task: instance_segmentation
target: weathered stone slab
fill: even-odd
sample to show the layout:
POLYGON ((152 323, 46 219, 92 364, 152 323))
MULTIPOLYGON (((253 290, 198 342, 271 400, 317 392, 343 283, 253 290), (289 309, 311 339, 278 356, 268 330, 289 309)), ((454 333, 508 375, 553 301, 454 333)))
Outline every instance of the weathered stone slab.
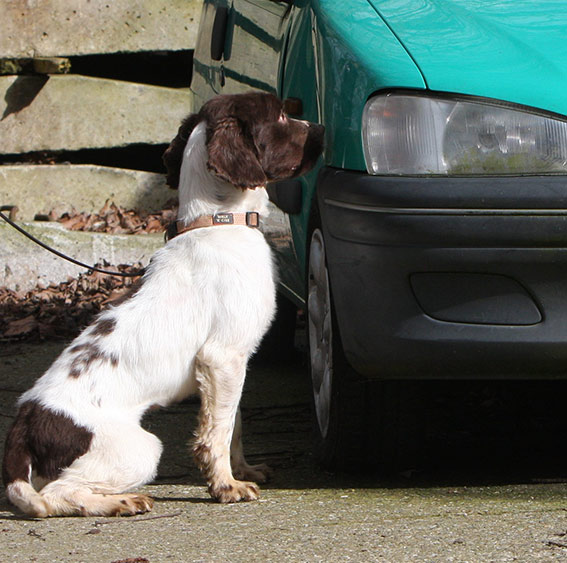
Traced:
POLYGON ((189 89, 176 89, 73 75, 56 75, 52 76, 0 76, 0 153, 11 154, 44 150, 75 150, 85 148, 105 148, 138 143, 158 144, 167 143, 175 136, 181 119, 192 110, 192 99, 189 89))
POLYGON ((202 0, 115 0, 108 2, 84 0, 43 0, 39 1, 19 0, 6 0, 2 5, 2 16, 0 20, 0 56, 8 57, 63 56, 159 50, 182 50, 194 48, 202 4, 202 0))
MULTIPOLYGON (((139 262, 146 266, 154 252, 163 245, 163 234, 127 235, 112 235, 97 233, 68 231, 58 223, 43 223, 31 222, 21 224, 26 230, 43 242, 80 261, 90 265, 104 261, 113 264, 133 264, 139 262)), ((69 276, 75 277, 86 270, 62 259, 47 251, 26 238, 10 226, 0 220, 0 238, 2 242, 2 249, 0 253, 0 286, 5 286, 11 289, 25 291, 33 288, 40 284, 58 283, 67 280, 69 276)))
POLYGON ((46 214, 53 209, 63 212, 74 208, 78 211, 92 213, 100 210, 107 199, 124 208, 151 211, 160 210, 169 199, 177 198, 177 191, 169 189, 166 185, 164 175, 146 172, 91 165, 0 165, 0 205, 17 205, 19 210, 17 216, 19 220, 27 221, 32 220, 37 213, 46 214))

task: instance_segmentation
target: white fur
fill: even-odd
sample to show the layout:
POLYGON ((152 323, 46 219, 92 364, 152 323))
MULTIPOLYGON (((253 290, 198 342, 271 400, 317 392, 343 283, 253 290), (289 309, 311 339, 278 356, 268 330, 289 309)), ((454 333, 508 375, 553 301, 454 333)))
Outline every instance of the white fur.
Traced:
MULTIPOLYGON (((138 293, 118 306, 109 308, 98 318, 116 320, 114 330, 108 335, 97 335, 93 324, 85 330, 19 401, 38 401, 44 407, 68 417, 95 434, 89 450, 63 471, 57 480, 44 486, 39 496, 20 480, 7 487, 10 500, 27 512, 40 516, 58 514, 111 514, 119 498, 124 506, 132 500, 132 495, 116 495, 140 486, 155 477, 162 447, 158 439, 141 428, 139 424, 144 412, 153 405, 165 406, 200 390, 203 404, 197 441, 212 449, 218 460, 208 473, 209 487, 213 496, 226 501, 255 498, 258 490, 234 480, 231 473, 229 450, 248 359, 259 343, 274 315, 275 289, 271 253, 260 230, 239 226, 219 226, 189 231, 171 240, 153 256, 138 293), (71 348, 93 342, 105 356, 117 358, 117 363, 95 360, 76 377, 69 376, 76 353, 71 348), (237 497, 220 498, 215 490, 238 489, 237 497), (102 494, 117 496, 106 501, 102 494)), ((201 215, 218 212, 267 211, 267 195, 264 189, 239 189, 213 176, 206 168, 205 123, 200 123, 193 131, 185 148, 179 188, 179 220, 187 224, 201 215)), ((233 471, 239 475, 265 476, 265 468, 250 468, 242 455, 239 423, 237 419, 237 443, 233 444, 233 471)), ((150 508, 145 501, 136 505, 136 512, 150 508)))

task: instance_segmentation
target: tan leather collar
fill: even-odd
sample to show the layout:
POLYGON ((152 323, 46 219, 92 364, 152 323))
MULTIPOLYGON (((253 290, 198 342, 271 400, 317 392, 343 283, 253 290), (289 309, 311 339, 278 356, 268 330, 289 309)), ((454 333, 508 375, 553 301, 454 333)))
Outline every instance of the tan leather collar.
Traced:
POLYGON ((180 221, 171 224, 168 228, 165 234, 166 240, 169 240, 188 231, 200 228, 216 226, 231 225, 235 225, 246 226, 252 228, 259 228, 259 213, 255 212, 241 212, 239 213, 219 213, 212 215, 204 215, 199 217, 186 226, 180 221))

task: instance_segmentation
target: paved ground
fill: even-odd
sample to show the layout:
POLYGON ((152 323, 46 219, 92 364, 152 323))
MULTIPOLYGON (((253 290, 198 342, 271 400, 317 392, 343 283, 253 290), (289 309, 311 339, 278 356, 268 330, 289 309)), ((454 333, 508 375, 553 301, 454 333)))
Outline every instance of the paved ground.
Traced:
MULTIPOLYGON (((146 427, 160 436, 166 447, 157 482, 144 489, 158 500, 151 514, 128 518, 57 518, 40 521, 14 515, 0 494, 0 561, 79 562, 212 562, 271 561, 498 562, 567 561, 567 472, 563 463, 565 445, 563 395, 564 384, 512 387, 513 403, 506 396, 507 386, 478 385, 439 396, 439 386, 427 390, 427 418, 435 421, 425 438, 429 455, 417 460, 412 470, 387 481, 373 475, 351 477, 332 475, 319 469, 310 454, 310 419, 305 368, 300 361, 277 365, 257 364, 250 371, 243 403, 245 445, 250 461, 267 461, 277 471, 271 483, 263 487, 261 501, 223 506, 211 501, 185 447, 193 429, 197 404, 185 403, 147 416, 146 427)), ((0 349, 0 435, 4 435, 13 413, 14 400, 61 350, 61 344, 4 344, 0 349)))

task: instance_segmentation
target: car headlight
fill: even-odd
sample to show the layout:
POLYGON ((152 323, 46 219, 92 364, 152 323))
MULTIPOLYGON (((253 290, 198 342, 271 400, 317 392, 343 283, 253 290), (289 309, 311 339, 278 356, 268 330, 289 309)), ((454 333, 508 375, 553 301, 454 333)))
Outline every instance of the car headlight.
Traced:
POLYGON ((482 101, 455 100, 412 94, 390 93, 371 98, 364 108, 362 130, 364 152, 367 170, 371 174, 425 175, 429 174, 466 175, 531 174, 567 173, 567 122, 524 110, 482 101))

